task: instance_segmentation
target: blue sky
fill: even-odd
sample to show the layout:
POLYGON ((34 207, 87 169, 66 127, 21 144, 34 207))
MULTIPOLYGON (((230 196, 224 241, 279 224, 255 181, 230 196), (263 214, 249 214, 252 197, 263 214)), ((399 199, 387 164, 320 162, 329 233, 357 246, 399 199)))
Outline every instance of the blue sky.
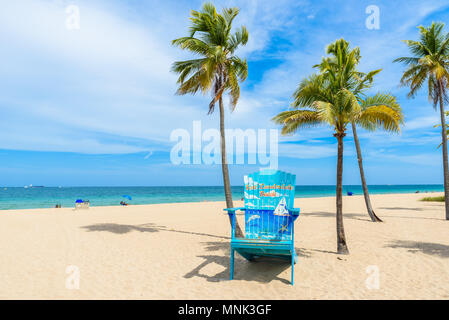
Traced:
MULTIPOLYGON (((169 138, 172 131, 178 128, 191 129, 193 120, 201 120, 204 128, 218 128, 218 114, 207 115, 208 96, 176 96, 176 75, 170 72, 171 62, 193 57, 170 45, 170 40, 187 34, 189 10, 201 8, 202 1, 63 1, 20 0, 3 2, 0 12, 0 107, 2 111, 0 122, 0 185, 21 186, 28 184, 53 186, 86 185, 221 185, 220 166, 171 164, 169 154, 174 144, 169 138), (80 11, 80 30, 67 30, 67 5, 76 5, 80 11)), ((432 127, 439 122, 437 113, 428 102, 425 89, 413 100, 406 98, 407 90, 398 86, 403 66, 391 62, 397 57, 409 54, 401 39, 417 39, 417 25, 429 25, 433 21, 449 21, 449 4, 445 1, 388 1, 384 0, 306 1, 291 0, 263 1, 241 1, 215 1, 217 7, 238 6, 241 10, 234 26, 246 25, 250 34, 249 44, 237 53, 248 60, 249 77, 241 86, 241 98, 235 112, 226 114, 226 127, 231 128, 277 128, 269 119, 290 105, 292 93, 301 79, 313 71, 312 66, 320 61, 328 44, 341 37, 360 47, 362 56, 361 71, 383 68, 371 92, 386 91, 396 95, 404 111, 406 122, 401 134, 394 136, 380 132, 370 133, 360 131, 368 184, 442 183, 441 149, 436 149, 441 140, 439 130, 432 127), (370 30, 365 27, 366 9, 370 4, 380 7, 380 30, 370 30)), ((323 127, 301 131, 293 136, 281 137, 279 148, 279 168, 297 174, 297 184, 335 184, 336 145, 330 129, 323 127)), ((345 141, 344 184, 360 184, 352 136, 349 131, 345 141)), ((231 165, 230 170, 232 184, 242 184, 242 175, 254 170, 257 166, 231 165)))

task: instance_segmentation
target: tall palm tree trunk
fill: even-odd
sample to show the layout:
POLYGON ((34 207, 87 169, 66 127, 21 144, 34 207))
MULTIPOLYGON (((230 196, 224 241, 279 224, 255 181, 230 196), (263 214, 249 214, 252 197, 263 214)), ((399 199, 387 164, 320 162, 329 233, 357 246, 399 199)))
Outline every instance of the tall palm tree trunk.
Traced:
POLYGON ((337 175, 336 198, 336 205, 337 211, 336 215, 337 235, 337 250, 339 254, 349 254, 349 251, 347 247, 343 223, 342 202, 342 184, 343 162, 343 138, 345 135, 345 133, 337 133, 333 136, 336 136, 338 143, 337 166, 337 175))
POLYGON ((441 79, 438 80, 439 88, 440 112, 441 122, 442 134, 443 158, 444 180, 445 205, 445 212, 446 220, 449 220, 449 178, 448 159, 447 140, 446 127, 444 111, 443 94, 444 90, 444 86, 441 79))
POLYGON ((373 222, 382 222, 382 221, 374 212, 371 205, 369 194, 366 181, 365 178, 363 166, 361 150, 359 141, 356 129, 356 126, 354 122, 352 122, 352 127, 353 135, 357 153, 357 156, 360 173, 365 202, 368 213, 370 217, 373 222))
MULTIPOLYGON (((228 167, 226 149, 225 133, 224 124, 224 110, 222 97, 220 97, 219 100, 220 125, 220 134, 221 150, 222 166, 222 170, 226 203, 227 208, 233 208, 232 194, 231 190, 228 167)), ((236 218, 235 223, 235 237, 243 237, 243 234, 236 218)), ((230 216, 229 217, 230 222, 232 226, 232 220, 230 216)))

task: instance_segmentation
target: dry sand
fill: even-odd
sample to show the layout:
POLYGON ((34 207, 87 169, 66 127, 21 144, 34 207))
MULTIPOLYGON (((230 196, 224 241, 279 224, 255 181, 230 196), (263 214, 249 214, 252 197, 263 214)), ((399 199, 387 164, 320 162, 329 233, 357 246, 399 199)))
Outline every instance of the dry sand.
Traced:
POLYGON ((418 201, 424 194, 404 194, 400 195, 372 195, 372 201, 377 214, 384 219, 385 223, 372 223, 367 216, 362 196, 344 197, 344 221, 350 256, 336 255, 335 198, 295 199, 302 212, 295 226, 295 245, 300 259, 295 268, 295 286, 290 286, 290 264, 277 261, 259 261, 251 263, 237 255, 235 280, 229 282, 229 243, 230 229, 227 216, 222 213, 223 202, 214 202, 149 205, 122 207, 93 207, 87 210, 59 209, 13 210, 0 212, 0 298, 7 299, 110 299, 332 299, 449 299, 449 221, 444 220, 443 204, 418 201), (80 287, 73 289, 75 270, 79 271, 80 287), (379 285, 376 289, 375 272, 379 271, 379 285))

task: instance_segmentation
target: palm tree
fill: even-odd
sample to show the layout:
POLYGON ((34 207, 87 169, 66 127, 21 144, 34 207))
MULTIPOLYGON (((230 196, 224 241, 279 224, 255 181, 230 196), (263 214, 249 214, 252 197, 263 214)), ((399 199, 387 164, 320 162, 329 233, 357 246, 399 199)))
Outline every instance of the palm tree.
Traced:
MULTIPOLYGON (((349 252, 346 242, 343 223, 342 206, 343 143, 347 127, 351 123, 355 122, 364 128, 369 129, 380 124, 386 129, 399 127, 397 118, 394 111, 398 106, 394 97, 388 94, 380 94, 361 100, 359 91, 361 80, 369 76, 356 71, 359 54, 359 48, 349 50, 349 45, 343 38, 328 46, 327 52, 333 56, 325 59, 329 64, 329 68, 324 72, 312 75, 301 81, 298 88, 294 93, 293 110, 282 112, 272 119, 282 126, 282 134, 291 134, 302 128, 312 127, 324 124, 330 125, 334 132, 338 144, 337 155, 336 213, 337 237, 337 251, 341 254, 348 254, 349 252)), ((317 65, 323 72, 322 65, 317 65)))
MULTIPOLYGON (((357 47, 351 55, 349 48, 349 43, 343 41, 340 46, 335 44, 328 46, 327 53, 332 55, 323 59, 321 63, 315 67, 319 68, 321 72, 327 72, 331 75, 340 69, 348 66, 355 67, 360 61, 360 53, 357 47), (354 59, 353 63, 347 63, 346 59, 354 59)), ((393 121, 384 122, 374 118, 372 123, 363 126, 372 131, 383 126, 386 131, 399 132, 400 130, 399 124, 403 123, 403 117, 401 109, 394 100, 392 105, 389 103, 390 95, 378 94, 374 100, 370 99, 366 101, 371 106, 385 106, 381 112, 388 113, 387 117, 394 117, 397 121, 393 121)), ((362 154, 357 132, 358 117, 356 115, 352 120, 351 124, 357 155, 358 162, 365 202, 368 214, 373 222, 381 222, 382 220, 377 216, 372 208, 364 172, 362 154)), ((372 86, 374 76, 382 70, 380 69, 369 72, 368 74, 354 71, 352 74, 354 79, 348 78, 348 83, 344 84, 343 87, 352 88, 351 90, 361 104, 366 95, 363 93, 372 86), (355 80, 355 84, 350 82, 355 80)), ((377 108, 377 112, 381 110, 377 108)), ((376 116, 380 116, 378 113, 376 116)))
MULTIPOLYGON (((377 129, 377 128, 382 126, 385 131, 396 132, 400 132, 400 126, 403 122, 403 117, 401 109, 394 99, 389 95, 379 94, 373 98, 368 98, 360 101, 362 104, 362 112, 366 112, 368 107, 374 106, 378 106, 370 121, 362 125, 365 129, 372 131, 377 129), (384 116, 388 120, 386 121, 382 120, 384 116)), ((364 172, 362 155, 356 127, 360 120, 356 116, 351 123, 354 141, 356 147, 357 157, 366 207, 368 214, 373 222, 382 222, 382 220, 377 216, 372 208, 364 172)))
MULTIPOLYGON (((172 44, 200 56, 200 58, 191 60, 175 62, 172 67, 172 71, 179 74, 177 95, 196 94, 199 90, 204 94, 211 92, 213 97, 209 105, 208 114, 212 114, 215 109, 215 105, 218 101, 220 118, 221 150, 222 170, 227 208, 232 208, 233 204, 226 153, 224 122, 224 116, 223 95, 227 92, 230 96, 230 109, 234 110, 240 96, 239 82, 244 81, 247 77, 247 62, 234 54, 238 47, 247 43, 248 39, 248 30, 243 26, 231 34, 232 22, 239 12, 239 8, 229 8, 223 9, 221 14, 217 13, 216 9, 213 4, 205 3, 200 11, 191 11, 191 23, 189 36, 173 40, 172 44)), ((241 230, 236 220, 236 236, 242 236, 241 230)))
POLYGON ((412 55, 411 57, 401 57, 394 60, 394 62, 400 62, 405 64, 407 68, 402 77, 401 81, 401 85, 411 87, 408 96, 410 98, 415 97, 419 89, 427 82, 429 92, 428 93, 429 100, 433 103, 434 109, 439 103, 440 111, 443 154, 444 181, 445 197, 445 210, 446 220, 449 220, 449 181, 448 154, 446 134, 446 126, 444 112, 444 102, 448 102, 449 68, 449 34, 443 33, 444 24, 433 22, 429 28, 419 26, 420 37, 419 41, 407 40, 404 41, 408 47, 412 55))

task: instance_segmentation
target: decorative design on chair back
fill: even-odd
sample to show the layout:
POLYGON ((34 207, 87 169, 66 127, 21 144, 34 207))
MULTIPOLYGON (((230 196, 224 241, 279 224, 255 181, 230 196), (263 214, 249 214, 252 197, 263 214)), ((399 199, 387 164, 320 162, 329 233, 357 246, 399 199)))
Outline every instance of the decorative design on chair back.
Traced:
POLYGON ((245 238, 252 239, 290 240, 292 228, 293 219, 292 215, 288 212, 287 208, 293 208, 296 176, 285 172, 271 169, 263 169, 258 172, 248 175, 244 177, 245 223, 245 238))

